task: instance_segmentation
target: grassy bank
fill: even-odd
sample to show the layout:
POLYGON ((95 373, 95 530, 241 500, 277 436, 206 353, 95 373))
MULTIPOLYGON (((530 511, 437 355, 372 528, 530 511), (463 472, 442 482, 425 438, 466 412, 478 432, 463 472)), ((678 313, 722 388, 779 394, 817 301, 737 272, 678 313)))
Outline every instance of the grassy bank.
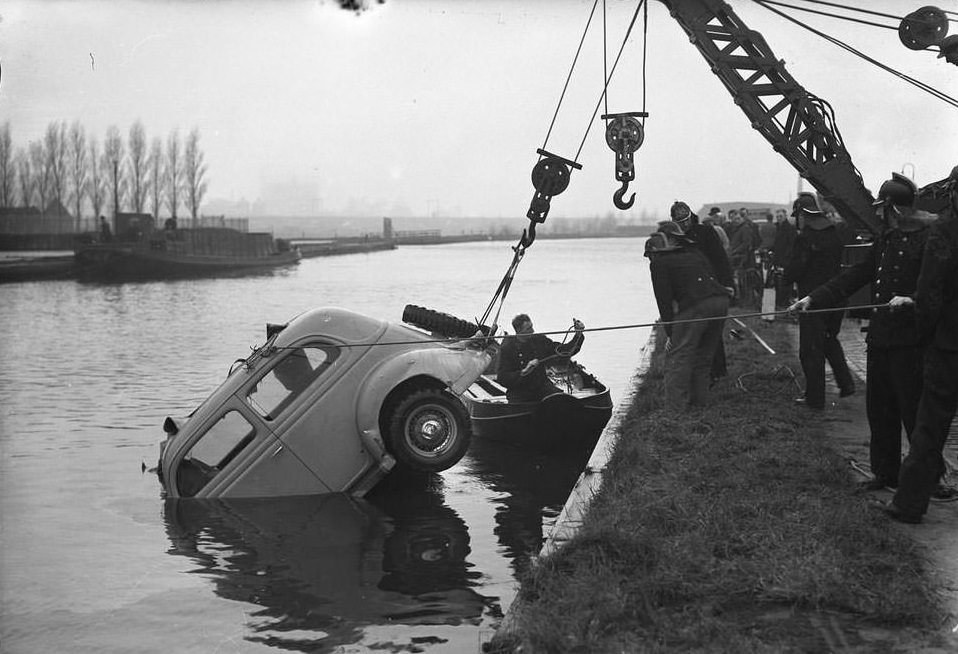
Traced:
POLYGON ((779 354, 772 356, 752 338, 728 342, 729 376, 716 387, 710 407, 683 415, 666 415, 662 408, 662 356, 657 352, 624 421, 602 485, 577 536, 566 546, 531 569, 522 582, 511 632, 499 634, 487 647, 488 652, 806 652, 859 647, 853 651, 884 651, 889 638, 921 639, 932 645, 944 617, 934 588, 929 586, 915 542, 866 507, 866 499, 858 495, 846 462, 830 446, 825 429, 828 416, 794 404, 800 368, 787 330, 780 324, 754 328, 779 354))

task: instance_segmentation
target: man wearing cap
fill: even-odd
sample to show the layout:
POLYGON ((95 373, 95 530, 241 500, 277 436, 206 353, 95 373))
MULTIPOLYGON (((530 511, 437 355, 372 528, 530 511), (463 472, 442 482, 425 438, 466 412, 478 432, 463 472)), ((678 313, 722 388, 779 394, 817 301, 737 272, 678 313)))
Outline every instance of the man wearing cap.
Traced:
MULTIPOLYGON (((691 238, 689 245, 698 249, 709 262, 712 274, 727 291, 730 296, 734 294, 734 280, 726 249, 712 227, 699 223, 697 215, 693 213, 687 203, 676 200, 670 208, 670 215, 674 223, 678 225, 683 234, 691 238)), ((710 370, 710 380, 714 381, 727 375, 727 364, 723 340, 719 338, 714 354, 710 370)), ((724 323, 719 322, 719 332, 724 332, 724 323)))
MULTIPOLYGON (((828 281, 840 272, 843 245, 835 227, 824 215, 817 203, 815 196, 809 193, 801 193, 793 204, 793 213, 800 228, 791 257, 783 272, 783 283, 797 285, 799 294, 804 295, 828 281)), ((825 405, 825 361, 830 365, 842 397, 854 394, 855 384, 838 337, 843 316, 841 311, 825 313, 805 314, 799 315, 799 356, 805 379, 805 393, 797 401, 812 409, 823 409, 825 405)), ((845 299, 835 301, 834 306, 845 306, 845 299)))
POLYGON ((690 240, 675 222, 666 222, 646 241, 645 254, 650 260, 650 271, 653 289, 666 336, 665 404, 668 410, 680 411, 689 406, 701 406, 706 403, 709 386, 709 372, 715 349, 721 338, 722 321, 728 310, 728 292, 715 278, 706 257, 690 244, 690 240))
POLYGON ((730 246, 728 236, 722 226, 725 222, 725 217, 720 208, 714 205, 709 211, 708 215, 702 222, 706 225, 711 226, 716 233, 727 256, 730 250, 730 246))
POLYGON ((892 309, 901 307, 914 310, 920 342, 927 345, 924 361, 922 391, 908 454, 902 463, 898 481, 898 489, 892 501, 882 508, 888 515, 901 522, 918 523, 926 512, 932 496, 945 488, 937 485, 945 470, 943 450, 958 403, 958 165, 949 176, 949 206, 929 229, 916 290, 913 296, 892 297, 892 309))
MULTIPOLYGON (((914 428, 922 382, 922 352, 914 317, 904 312, 894 312, 884 308, 872 310, 866 338, 866 409, 870 430, 870 462, 874 479, 861 484, 866 491, 897 487, 901 461, 901 432, 909 437, 914 428)), ((875 205, 881 207, 884 230, 878 237, 864 259, 808 293, 790 307, 790 312, 839 306, 859 289, 870 283, 872 304, 887 304, 893 297, 913 294, 916 287, 928 230, 933 215, 914 209, 918 189, 911 180, 895 172, 882 184, 875 205)))

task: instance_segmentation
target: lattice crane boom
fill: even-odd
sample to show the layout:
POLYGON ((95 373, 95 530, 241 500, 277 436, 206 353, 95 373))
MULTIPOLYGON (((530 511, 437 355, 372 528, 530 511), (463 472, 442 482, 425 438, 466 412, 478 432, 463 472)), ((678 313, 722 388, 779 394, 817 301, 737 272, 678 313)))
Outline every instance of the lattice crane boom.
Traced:
POLYGON ((778 154, 784 157, 854 228, 877 233, 882 230, 872 202, 874 196, 865 186, 833 122, 828 104, 808 92, 788 72, 759 32, 749 28, 723 0, 660 0, 683 29, 750 121, 753 128, 760 132, 778 154))

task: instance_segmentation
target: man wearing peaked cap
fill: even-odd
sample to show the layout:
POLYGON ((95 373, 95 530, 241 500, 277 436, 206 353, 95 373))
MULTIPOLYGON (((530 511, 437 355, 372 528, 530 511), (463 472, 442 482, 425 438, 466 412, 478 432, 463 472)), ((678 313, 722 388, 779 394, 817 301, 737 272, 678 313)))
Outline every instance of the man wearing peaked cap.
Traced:
MULTIPOLYGON (((872 311, 866 338, 866 409, 870 430, 870 463, 874 478, 862 484, 864 490, 877 490, 887 487, 897 487, 901 462, 902 433, 909 437, 914 428, 922 384, 922 351, 914 317, 910 312, 893 312, 886 308, 877 308, 872 311)), ((931 216, 914 210, 916 187, 912 181, 896 172, 881 185, 877 200, 885 227, 862 260, 809 292, 790 307, 791 312, 840 306, 860 288, 871 285, 871 303, 877 305, 888 303, 896 296, 911 296, 915 293, 931 216)))
MULTIPOLYGON (((793 213, 800 229, 793 246, 792 253, 783 271, 783 283, 790 285, 796 283, 799 295, 803 296, 840 273, 843 248, 842 239, 835 226, 824 214, 812 194, 800 194, 793 203, 793 213)), ((848 396, 855 392, 855 384, 838 337, 843 319, 842 311, 826 313, 804 314, 799 316, 799 356, 805 380, 805 393, 797 401, 809 408, 821 410, 825 407, 825 366, 826 360, 833 372, 842 396, 848 396)), ((845 300, 836 301, 836 306, 845 306, 845 300)))
POLYGON ((958 165, 949 176, 949 205, 929 230, 914 298, 905 296, 892 299, 892 304, 914 309, 921 345, 926 346, 923 371, 923 386, 909 451, 901 466, 898 490, 891 502, 883 510, 894 519, 910 523, 920 522, 934 494, 943 493, 946 499, 952 490, 937 485, 945 469, 943 451, 958 404, 958 165))
POLYGON ((650 260, 650 271, 653 289, 666 336, 665 404, 670 411, 683 411, 689 406, 700 406, 706 403, 709 386, 709 371, 716 347, 722 332, 721 319, 728 313, 728 296, 724 288, 714 277, 707 260, 695 247, 676 222, 666 221, 660 225, 659 230, 650 236, 645 247, 645 254, 650 260), (673 325, 672 321, 683 321, 673 325))
MULTIPOLYGON (((670 208, 670 215, 675 224, 681 228, 682 232, 693 239, 691 245, 701 252, 707 259, 714 277, 728 292, 730 296, 734 294, 735 281, 728 254, 727 239, 722 228, 700 223, 696 214, 692 212, 688 204, 682 201, 675 201, 670 208), (724 242, 721 236, 725 236, 724 242)), ((712 383, 727 375, 727 364, 724 343, 720 337, 715 352, 709 375, 712 383)), ((720 213, 717 207, 713 207, 709 214, 720 213)), ((720 324, 721 330, 724 334, 724 324, 720 324)))

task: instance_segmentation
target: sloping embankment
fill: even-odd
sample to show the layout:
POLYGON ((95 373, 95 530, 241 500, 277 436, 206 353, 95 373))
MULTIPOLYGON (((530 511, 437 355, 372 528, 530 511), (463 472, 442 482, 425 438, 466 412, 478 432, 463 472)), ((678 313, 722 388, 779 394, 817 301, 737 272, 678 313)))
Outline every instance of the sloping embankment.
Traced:
POLYGON ((958 642, 945 628, 946 618, 934 580, 929 576, 920 545, 867 507, 867 498, 855 494, 855 478, 827 434, 828 410, 821 414, 796 405, 798 364, 788 325, 751 325, 778 354, 772 355, 753 338, 727 341, 730 375, 716 386, 709 408, 673 416, 662 410, 662 359, 656 350, 646 374, 636 378, 636 393, 615 427, 615 441, 589 504, 565 511, 580 522, 523 577, 520 592, 501 630, 486 647, 486 652, 542 652, 835 651, 909 651, 922 646, 951 651, 958 642))

